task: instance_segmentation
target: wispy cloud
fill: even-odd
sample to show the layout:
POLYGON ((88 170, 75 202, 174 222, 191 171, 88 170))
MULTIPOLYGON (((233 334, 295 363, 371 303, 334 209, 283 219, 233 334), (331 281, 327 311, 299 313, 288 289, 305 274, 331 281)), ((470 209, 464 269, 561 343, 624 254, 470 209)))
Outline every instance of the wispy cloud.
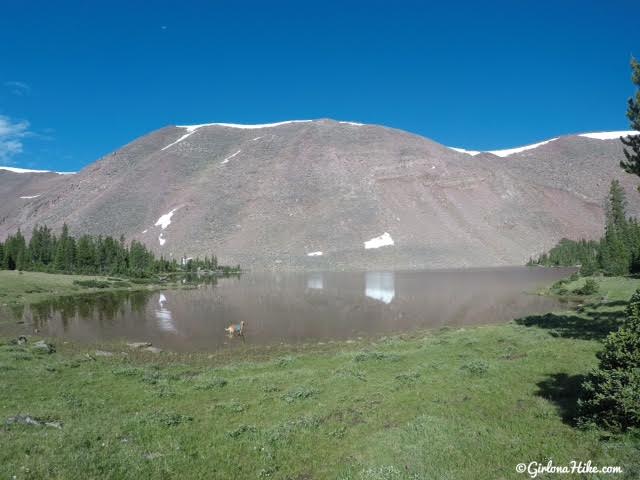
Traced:
POLYGON ((27 83, 20 81, 4 81, 4 86, 10 89, 11 93, 18 96, 24 96, 29 95, 31 91, 31 87, 27 83))
POLYGON ((23 139, 30 135, 29 128, 29 122, 25 120, 21 121, 14 121, 6 116, 0 115, 0 161, 11 164, 12 157, 22 152, 23 150, 23 139))

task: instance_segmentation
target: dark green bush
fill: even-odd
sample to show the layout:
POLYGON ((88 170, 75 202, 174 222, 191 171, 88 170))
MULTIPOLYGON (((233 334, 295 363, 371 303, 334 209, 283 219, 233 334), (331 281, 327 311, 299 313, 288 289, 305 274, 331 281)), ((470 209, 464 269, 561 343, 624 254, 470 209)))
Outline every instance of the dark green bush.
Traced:
POLYGON ((465 371, 472 375, 476 376, 480 376, 486 374, 489 369, 489 365, 486 361, 482 360, 472 360, 460 366, 461 370, 465 371))
POLYGON ((92 279, 88 280, 74 280, 72 284, 86 288, 97 288, 101 289, 104 288, 108 288, 112 285, 109 282, 92 279))
POLYGON ((612 430, 624 430, 640 425, 640 289, 632 296, 627 309, 628 318, 619 330, 610 334, 605 341, 603 350, 598 353, 599 365, 582 384, 582 395, 578 403, 580 423, 585 424, 593 423, 612 430))
POLYGON ((568 283, 567 279, 561 279, 552 284, 551 288, 553 289, 551 290, 557 290, 559 289, 568 283))
POLYGON ((599 284, 594 279, 588 278, 585 282, 583 286, 579 288, 574 290, 574 293, 581 295, 593 295, 599 292, 599 284))

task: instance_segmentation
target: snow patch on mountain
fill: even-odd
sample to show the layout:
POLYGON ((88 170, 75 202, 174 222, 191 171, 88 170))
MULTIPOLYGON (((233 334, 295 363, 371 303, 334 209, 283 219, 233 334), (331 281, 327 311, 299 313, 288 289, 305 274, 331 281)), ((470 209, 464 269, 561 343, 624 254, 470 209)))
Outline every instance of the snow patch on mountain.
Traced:
POLYGON ((449 147, 450 149, 460 153, 463 153, 468 154, 474 156, 479 154, 483 152, 472 150, 468 150, 461 148, 453 147, 449 147))
POLYGON ((175 208, 168 213, 161 216, 158 219, 154 226, 161 226, 162 230, 166 229, 171 223, 171 219, 177 208, 175 208))
POLYGON ((489 153, 501 157, 506 157, 511 155, 517 153, 533 149, 557 140, 560 137, 554 137, 554 138, 540 142, 524 146, 507 149, 494 150, 488 151, 483 151, 467 150, 462 148, 452 147, 447 147, 455 151, 473 156, 477 155, 481 153, 489 153))
POLYGON ((225 164, 229 162, 228 161, 236 156, 240 153, 241 153, 241 150, 239 150, 237 151, 231 155, 225 158, 221 163, 221 164, 225 164))
POLYGON ((37 198, 41 195, 34 195, 32 196, 21 196, 18 198, 23 199, 32 199, 37 198))
POLYGON ((178 125, 177 128, 185 128, 189 132, 193 132, 198 129, 203 127, 218 126, 231 128, 244 129, 255 129, 270 128, 288 124, 299 123, 306 123, 314 121, 312 120, 291 120, 289 121, 277 122, 273 123, 263 124, 244 124, 222 123, 211 123, 195 125, 178 125))
POLYGON ((183 135, 175 141, 168 145, 162 148, 161 151, 167 150, 169 148, 181 142, 190 136, 195 132, 196 128, 192 129, 187 131, 189 132, 183 135))
POLYGON ((533 149, 549 143, 554 141, 558 139, 558 137, 554 137, 554 138, 533 144, 515 148, 499 150, 495 150, 487 152, 495 155, 501 157, 506 157, 513 154, 533 149))
POLYGON ((394 241, 388 232, 384 232, 381 236, 376 237, 370 240, 364 242, 364 249, 374 249, 379 248, 385 246, 390 246, 394 245, 394 241))
POLYGON ((158 239, 160 246, 163 246, 166 242, 166 238, 165 240, 163 232, 161 232, 158 238, 158 239))
MULTIPOLYGON (((555 137, 550 139, 529 145, 507 149, 484 151, 469 150, 455 147, 447 147, 452 150, 474 156, 483 153, 490 153, 500 157, 506 157, 516 153, 537 148, 538 147, 547 144, 556 140, 561 137, 555 137)), ((576 136, 587 138, 603 140, 617 140, 621 137, 640 134, 640 132, 634 131, 611 131, 609 132, 594 132, 579 134, 576 136)))
POLYGON ((19 167, 0 166, 0 170, 9 171, 15 173, 53 173, 61 175, 72 175, 77 172, 61 172, 46 170, 39 170, 19 168, 19 167))
POLYGON ((321 251, 317 251, 313 252, 307 253, 307 256, 313 257, 314 256, 322 256, 323 254, 323 252, 321 251))
POLYGON ((611 140, 615 139, 616 140, 624 136, 638 135, 640 132, 634 131, 612 131, 610 132, 595 132, 579 134, 580 137, 584 137, 593 139, 606 140, 611 140))

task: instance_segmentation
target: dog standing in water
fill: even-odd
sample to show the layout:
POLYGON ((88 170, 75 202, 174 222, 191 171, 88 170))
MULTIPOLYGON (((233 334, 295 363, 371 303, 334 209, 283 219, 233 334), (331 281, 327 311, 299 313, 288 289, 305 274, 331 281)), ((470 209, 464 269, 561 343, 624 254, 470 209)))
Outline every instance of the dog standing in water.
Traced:
POLYGON ((233 324, 224 329, 229 335, 230 336, 243 336, 244 330, 244 326, 245 322, 241 320, 240 324, 233 324))

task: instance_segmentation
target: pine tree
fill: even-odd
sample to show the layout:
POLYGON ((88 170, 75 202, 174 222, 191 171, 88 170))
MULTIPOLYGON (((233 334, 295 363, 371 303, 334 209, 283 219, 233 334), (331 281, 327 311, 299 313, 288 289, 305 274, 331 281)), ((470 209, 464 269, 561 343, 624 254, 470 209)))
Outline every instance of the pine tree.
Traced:
MULTIPOLYGON (((635 58, 631 60, 632 76, 632 82, 637 88, 635 95, 628 100, 627 117, 631 124, 632 129, 640 132, 640 64, 635 58)), ((640 176, 640 135, 632 135, 621 139, 623 143, 627 148, 624 149, 626 160, 621 161, 621 167, 627 172, 640 176)))
POLYGON ((76 250, 76 262, 77 266, 81 271, 89 273, 96 271, 96 256, 95 245, 92 237, 88 235, 82 235, 77 243, 76 250))
MULTIPOLYGON (((7 237, 4 243, 0 242, 0 268, 59 272, 97 274, 114 274, 145 277, 154 273, 175 272, 180 270, 187 271, 209 270, 218 266, 216 256, 191 259, 181 266, 175 259, 168 260, 162 256, 158 258, 141 242, 133 241, 127 247, 124 236, 120 237, 119 241, 111 237, 83 235, 77 241, 69 232, 68 226, 64 224, 58 239, 47 226, 36 226, 33 230, 28 245, 19 228, 16 233, 7 237)), ((231 267, 222 267, 232 272, 231 267)))
POLYGON ((606 216, 607 218, 607 224, 613 224, 613 225, 619 233, 625 232, 627 227, 626 210, 626 197, 625 193, 617 179, 613 179, 611 183, 610 188, 607 206, 606 216))
POLYGON ((627 248, 614 225, 610 223, 607 227, 604 237, 601 242, 599 263, 606 274, 611 276, 624 275, 629 272, 630 264, 630 259, 627 248))

